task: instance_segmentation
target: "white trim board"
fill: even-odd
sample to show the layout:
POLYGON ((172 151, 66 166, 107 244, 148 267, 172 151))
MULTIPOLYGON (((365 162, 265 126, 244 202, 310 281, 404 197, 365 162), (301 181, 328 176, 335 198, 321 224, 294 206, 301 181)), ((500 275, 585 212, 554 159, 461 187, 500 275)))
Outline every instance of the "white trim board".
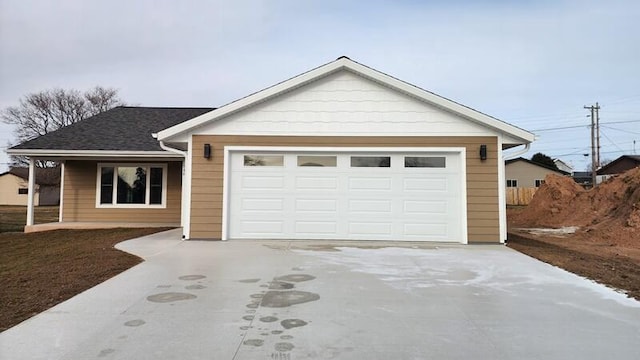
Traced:
POLYGON ((462 147, 294 147, 272 146, 224 146, 224 153, 223 180, 223 199, 221 240, 225 241, 229 239, 229 215, 231 172, 231 153, 240 152, 285 153, 299 152, 304 153, 348 153, 352 154, 363 153, 452 153, 459 154, 460 158, 459 164, 460 180, 460 211, 462 216, 461 221, 461 236, 460 243, 464 244, 468 243, 467 209, 466 158, 466 148, 462 147))

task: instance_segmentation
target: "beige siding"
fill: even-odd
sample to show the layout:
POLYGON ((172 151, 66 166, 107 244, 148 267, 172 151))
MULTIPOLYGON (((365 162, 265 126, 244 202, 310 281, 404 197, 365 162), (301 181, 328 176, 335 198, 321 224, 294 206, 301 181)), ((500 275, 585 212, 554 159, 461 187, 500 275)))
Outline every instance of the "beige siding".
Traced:
MULTIPOLYGON (((150 209, 138 208, 133 209, 114 208, 108 209, 96 207, 96 191, 97 161, 69 161, 65 162, 63 213, 63 221, 74 222, 132 222, 153 223, 174 224, 179 225, 181 216, 181 162, 169 162, 167 174, 167 207, 162 209, 150 209)), ((140 163, 148 163, 148 161, 140 161, 140 163)))
POLYGON ((280 146, 387 147, 466 147, 467 151, 468 234, 469 242, 499 242, 498 170, 497 161, 497 137, 371 137, 267 136, 197 135, 193 137, 193 155, 191 214, 191 238, 201 238, 220 239, 222 230, 223 159, 225 146, 280 146), (206 159, 199 155, 205 143, 212 144, 212 159, 206 159), (479 160, 479 148, 482 143, 488 146, 488 159, 484 161, 479 160))
POLYGON ((514 179, 518 181, 518 187, 527 188, 535 187, 535 180, 543 180, 549 174, 563 175, 562 173, 551 170, 523 161, 516 161, 506 164, 505 171, 506 179, 514 179))
MULTIPOLYGON (((10 173, 0 176, 0 205, 14 205, 27 206, 28 196, 27 194, 19 194, 18 192, 20 188, 28 188, 28 181, 20 177, 10 173)), ((36 193, 34 199, 34 206, 39 206, 39 187, 36 183, 36 193)))

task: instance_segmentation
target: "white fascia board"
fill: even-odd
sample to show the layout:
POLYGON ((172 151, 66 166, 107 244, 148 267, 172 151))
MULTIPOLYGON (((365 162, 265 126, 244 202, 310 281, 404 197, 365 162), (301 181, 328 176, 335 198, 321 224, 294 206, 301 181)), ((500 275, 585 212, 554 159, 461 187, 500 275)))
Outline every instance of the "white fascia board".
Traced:
POLYGON ((5 152, 10 155, 17 155, 46 158, 49 157, 93 157, 118 158, 122 157, 149 158, 184 158, 177 154, 166 151, 133 151, 99 150, 76 150, 24 149, 10 149, 5 152))
POLYGON ((161 131, 157 134, 158 140, 164 140, 198 127, 216 119, 223 117, 270 98, 292 90, 314 80, 334 72, 345 66, 346 59, 342 58, 338 60, 324 65, 290 79, 245 97, 187 121, 161 131))
POLYGON ((515 138, 517 143, 529 143, 534 141, 534 134, 499 120, 460 104, 363 65, 342 56, 341 58, 268 88, 182 123, 161 131, 157 135, 159 140, 166 140, 180 134, 187 132, 214 120, 221 118, 250 106, 292 90, 342 69, 347 69, 355 73, 444 109, 491 128, 504 134, 515 138))
POLYGON ((351 62, 349 68, 354 71, 390 87, 449 111, 456 113, 466 118, 514 137, 520 139, 520 143, 534 141, 534 134, 482 113, 478 111, 420 88, 414 85, 408 83, 355 62, 351 62))

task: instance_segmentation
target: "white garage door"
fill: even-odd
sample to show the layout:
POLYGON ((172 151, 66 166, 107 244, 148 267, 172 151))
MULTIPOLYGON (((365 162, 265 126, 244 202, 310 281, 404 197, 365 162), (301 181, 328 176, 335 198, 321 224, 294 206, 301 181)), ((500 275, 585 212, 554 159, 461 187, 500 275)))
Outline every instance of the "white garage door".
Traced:
POLYGON ((446 241, 463 242, 463 226, 460 153, 437 152, 405 153, 339 153, 267 152, 244 151, 230 153, 230 191, 228 195, 228 237, 232 239, 336 239, 446 241))

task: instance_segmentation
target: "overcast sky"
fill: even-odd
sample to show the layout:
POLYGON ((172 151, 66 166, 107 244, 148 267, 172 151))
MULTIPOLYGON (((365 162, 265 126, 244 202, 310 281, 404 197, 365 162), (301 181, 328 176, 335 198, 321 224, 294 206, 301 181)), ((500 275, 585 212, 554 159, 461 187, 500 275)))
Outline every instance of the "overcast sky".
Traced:
MULTIPOLYGON (((357 1, 332 0, 314 1, 265 1, 222 0, 216 1, 120 0, 96 1, 0 0, 0 108, 15 105, 24 94, 57 87, 85 90, 96 85, 116 88, 127 103, 144 106, 219 106, 345 55, 373 68, 536 133, 539 137, 526 157, 539 151, 572 163, 577 171, 586 169, 590 143, 586 105, 601 103, 602 159, 613 159, 631 153, 636 139, 636 153, 640 153, 640 2, 634 0, 580 1, 491 0, 357 1), (570 129, 544 130, 577 125, 570 129)), ((11 127, 0 123, 0 148, 13 139, 11 127)), ((0 157, 0 171, 5 170, 8 160, 3 151, 0 157)))

